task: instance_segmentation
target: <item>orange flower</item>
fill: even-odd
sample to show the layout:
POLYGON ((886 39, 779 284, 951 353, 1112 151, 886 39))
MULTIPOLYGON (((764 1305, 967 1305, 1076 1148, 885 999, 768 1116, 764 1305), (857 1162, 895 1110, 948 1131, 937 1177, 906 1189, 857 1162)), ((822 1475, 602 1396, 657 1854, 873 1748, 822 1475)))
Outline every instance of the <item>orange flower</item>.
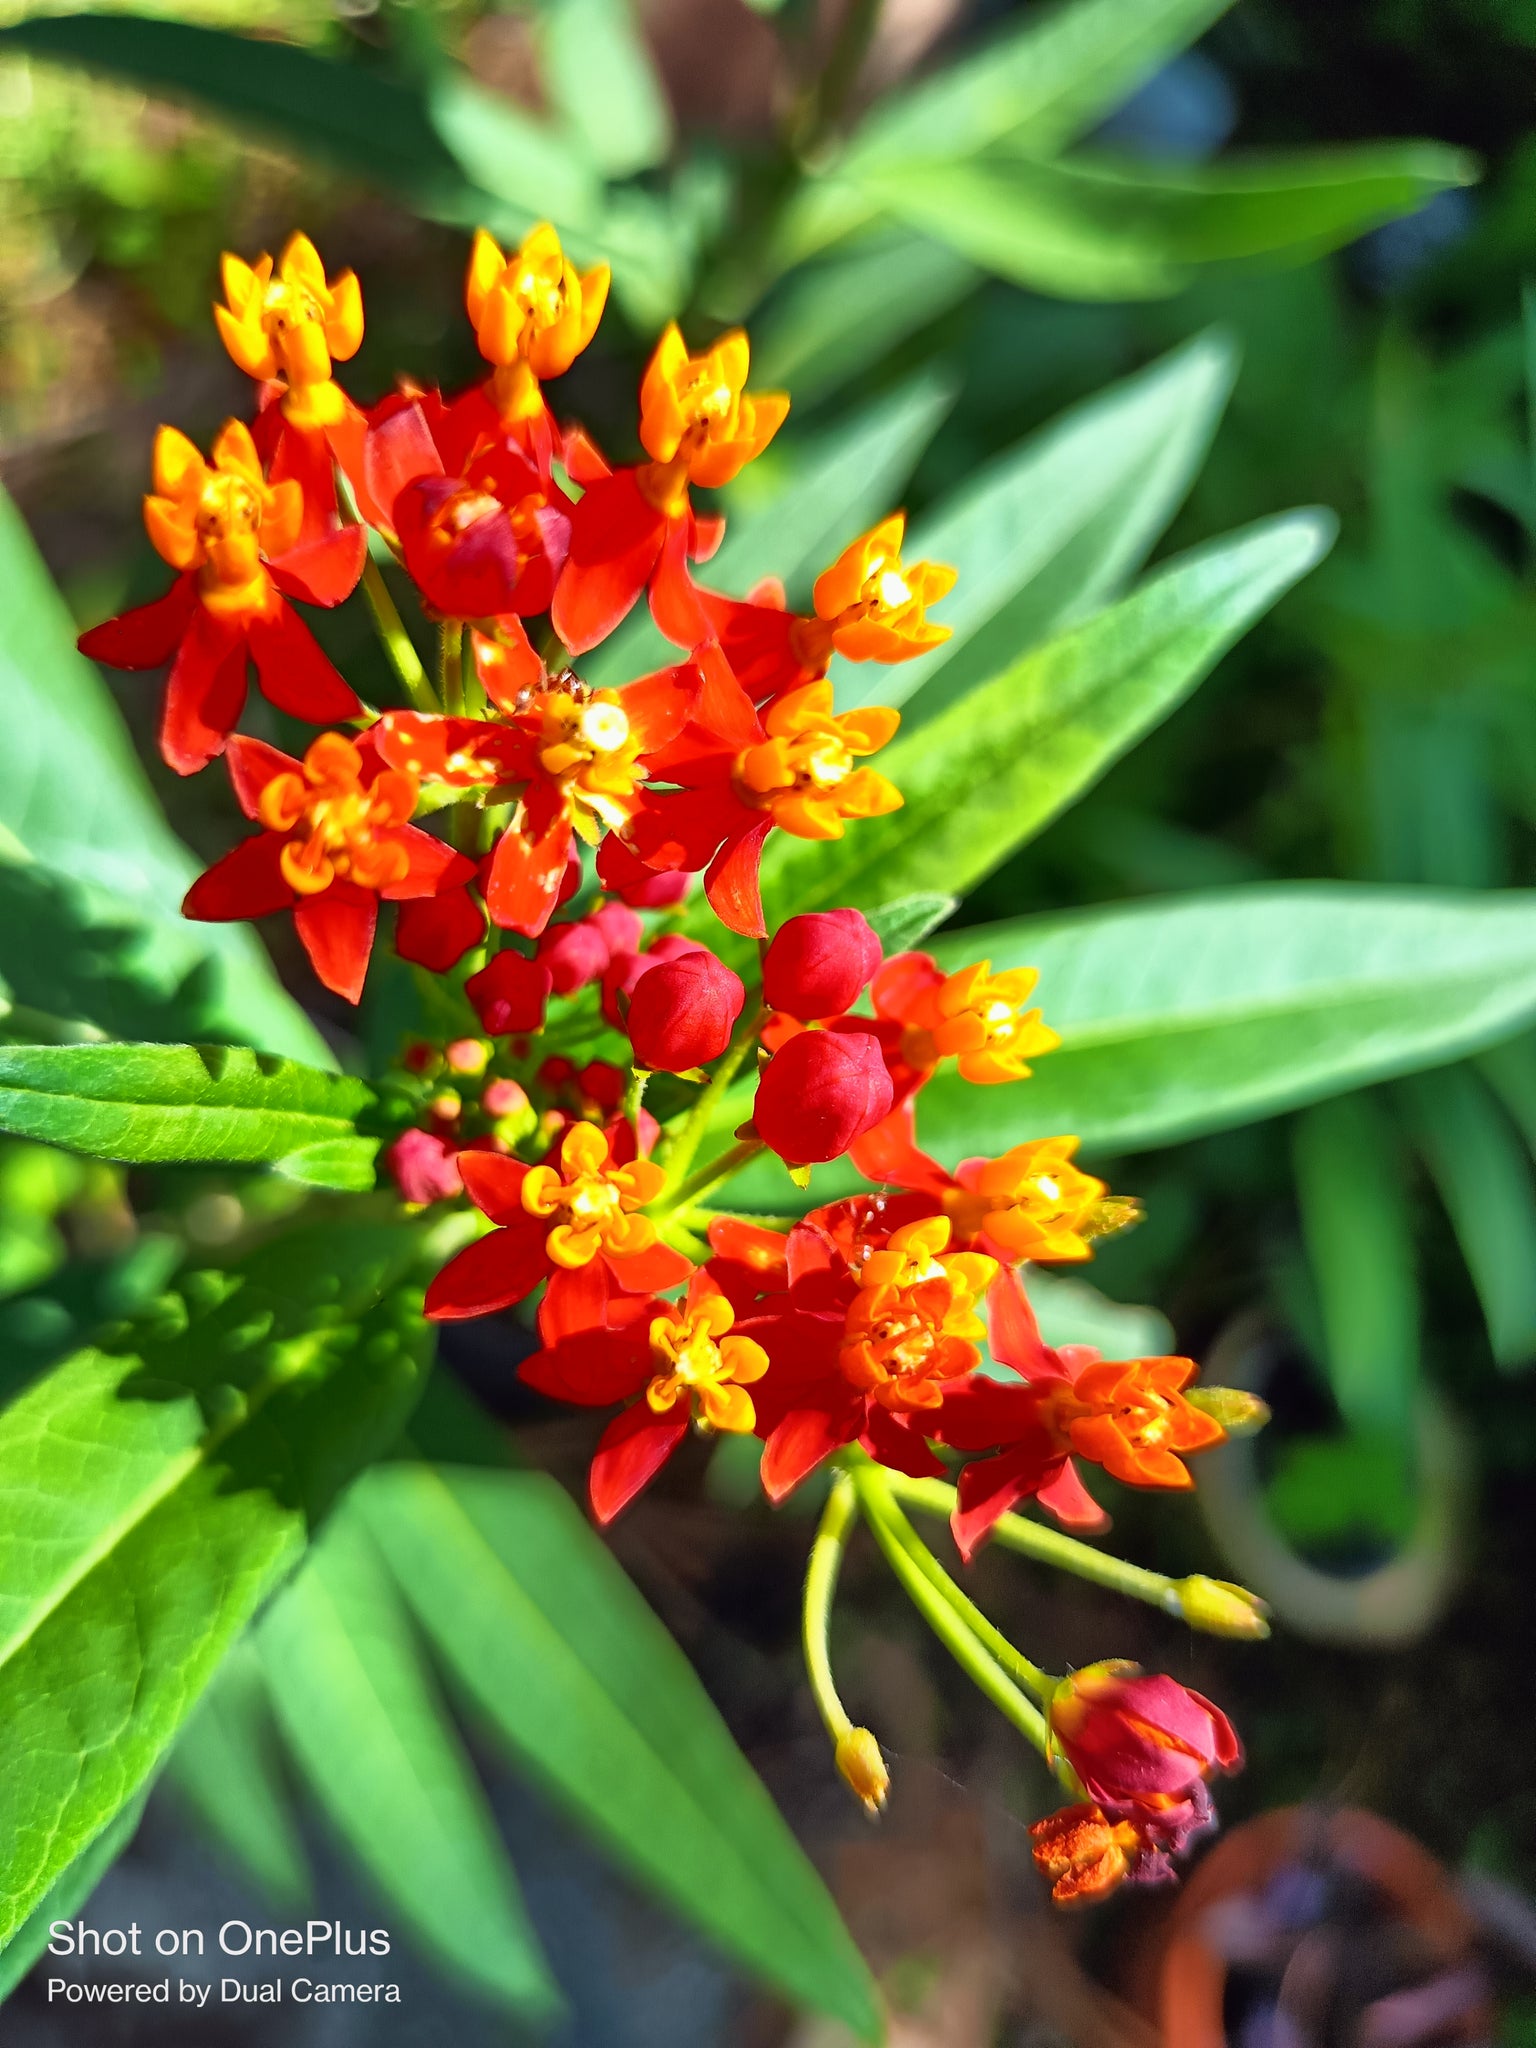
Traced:
POLYGON ((669 1413, 681 1399, 691 1405, 694 1419, 719 1432, 750 1433, 756 1424, 753 1404, 744 1387, 762 1378, 768 1369, 768 1356, 761 1346, 750 1338, 730 1334, 735 1317, 730 1301, 700 1274, 691 1285, 687 1301, 661 1305, 647 1332, 653 1361, 659 1369, 646 1388, 646 1403, 656 1415, 669 1413))
POLYGON ((608 1135, 590 1124, 578 1123, 568 1130, 562 1142, 558 1167, 542 1165, 528 1169, 522 1181, 520 1199, 526 1214, 551 1223, 546 1238, 547 1254, 557 1267, 576 1268, 588 1264, 600 1253, 622 1260, 647 1250, 657 1242, 655 1227, 647 1217, 635 1214, 657 1195, 666 1181, 664 1171, 646 1159, 620 1164, 612 1157, 608 1135))
POLYGON ((606 302, 611 272, 605 263, 580 274, 565 255, 554 227, 541 222, 509 257, 483 227, 475 232, 466 281, 466 307, 482 356, 495 367, 490 384, 491 398, 505 420, 537 418, 544 411, 539 380, 562 375, 593 338, 606 302))
POLYGON ((153 450, 153 491, 143 499, 143 516, 149 539, 164 561, 179 571, 197 571, 199 594, 209 609, 229 617, 266 610, 273 590, 262 556, 283 555, 297 543, 303 515, 302 491, 296 482, 267 483, 249 429, 230 419, 213 444, 210 464, 187 437, 168 425, 158 429, 153 450))
POLYGON ((1091 1258, 1091 1241, 1135 1223, 1141 1213, 1135 1200, 1110 1197, 1105 1183, 1079 1170, 1071 1162, 1080 1140, 1065 1136, 1025 1142, 994 1160, 963 1161, 954 1185, 940 1197, 959 1237, 967 1241, 983 1236, 1006 1253, 1010 1260, 1075 1261, 1091 1258))
POLYGON ((746 333, 733 329, 700 356, 690 356, 676 323, 670 323, 662 336, 642 379, 640 439, 653 464, 641 470, 639 480, 644 496, 670 517, 679 517, 687 508, 687 485, 720 486, 729 482, 767 446, 788 413, 790 400, 782 393, 749 394, 745 390, 750 354, 746 333))
POLYGON ((1062 1389, 1050 1397, 1051 1419, 1076 1453, 1101 1465, 1113 1477, 1127 1484, 1187 1490, 1195 1483, 1181 1457, 1220 1444, 1227 1434, 1220 1423, 1184 1398, 1182 1391, 1198 1373, 1193 1361, 1180 1357, 1158 1357, 1118 1362, 1101 1360, 1078 1370, 1069 1389, 1062 1389))
POLYGON ((742 803, 769 814, 772 823, 801 839, 841 839, 847 820, 884 815, 900 807, 903 800, 895 786, 875 771, 854 766, 858 757, 879 751, 895 734, 901 714, 880 706, 836 715, 831 684, 817 680, 780 699, 763 716, 764 739, 740 752, 735 765, 733 783, 742 803))
POLYGON ((847 1382, 897 1413, 940 1406, 943 1382, 958 1378, 979 1363, 977 1340, 985 1336, 985 1326, 974 1310, 998 1271, 997 1261, 978 1253, 944 1253, 951 1237, 948 1218, 926 1218, 895 1230, 883 1248, 872 1250, 854 1270, 857 1291, 847 1310, 839 1367, 847 1382))
POLYGON ((900 662, 926 652, 950 638, 952 628, 926 620, 926 607, 940 600, 954 585, 958 573, 953 567, 924 561, 905 570, 900 557, 906 516, 898 511, 852 543, 816 581, 813 594, 815 621, 806 621, 799 637, 807 650, 824 644, 823 665, 832 649, 853 661, 900 662))
POLYGON ((1039 978, 1034 968, 1008 969, 994 975, 989 960, 977 961, 947 977, 927 953, 906 953, 889 958, 872 980, 871 994, 877 1016, 903 1026, 902 1054, 910 1067, 929 1072, 945 1057, 955 1056, 963 1079, 985 1085, 1022 1079, 1030 1074, 1028 1060, 1058 1048, 1061 1038, 1041 1022, 1041 1012, 1027 1003, 1039 978))
POLYGON ((1033 1858, 1041 1874, 1052 1881, 1052 1900, 1061 1905, 1087 1904, 1104 1897, 1129 1877, 1144 1847, 1141 1830, 1133 1819, 1111 1820, 1098 1805, 1083 1804, 1058 1811, 1030 1825, 1033 1858))
POLYGON ((276 264, 264 253, 253 267, 229 252, 221 258, 225 304, 213 307, 219 333, 230 356, 242 371, 259 381, 282 377, 287 387, 282 410, 295 425, 322 428, 339 424, 347 409, 347 399, 332 381, 333 362, 349 360, 360 346, 364 330, 363 300, 356 275, 348 269, 328 280, 319 254, 306 234, 293 234, 276 264))

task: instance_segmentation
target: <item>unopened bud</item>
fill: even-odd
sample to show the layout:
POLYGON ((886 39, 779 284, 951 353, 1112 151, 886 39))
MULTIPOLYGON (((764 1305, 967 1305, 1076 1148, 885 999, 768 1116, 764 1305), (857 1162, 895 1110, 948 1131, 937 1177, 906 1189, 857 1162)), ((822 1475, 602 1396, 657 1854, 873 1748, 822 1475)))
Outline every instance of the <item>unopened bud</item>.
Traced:
POLYGON ((484 1072, 489 1062, 492 1049, 490 1045, 480 1039, 464 1038, 451 1042, 445 1049, 446 1063, 453 1072, 466 1075, 478 1075, 484 1072))
POLYGON ((432 1098, 429 1107, 431 1114, 441 1121, 452 1122, 460 1116, 462 1109, 462 1100, 458 1093, 451 1089, 443 1089, 432 1098))
POLYGON ((1241 1585, 1195 1574, 1178 1582, 1175 1588, 1182 1618, 1193 1628, 1231 1638, 1261 1640, 1270 1636, 1266 1603, 1241 1585))
POLYGON ((481 1099, 482 1108, 490 1116, 500 1118, 529 1111, 531 1107, 526 1091, 517 1081, 509 1078, 498 1078, 490 1083, 483 1092, 481 1099))
POLYGON ((886 1803, 890 1779, 878 1742, 868 1728, 851 1728, 836 1741, 835 1761, 839 1771, 872 1818, 877 1816, 886 1803))
POLYGON ((1185 1391, 1184 1397, 1190 1404, 1216 1421, 1229 1437, 1246 1437, 1263 1428, 1271 1418, 1271 1409, 1260 1397, 1243 1390, 1224 1387, 1194 1387, 1185 1391))

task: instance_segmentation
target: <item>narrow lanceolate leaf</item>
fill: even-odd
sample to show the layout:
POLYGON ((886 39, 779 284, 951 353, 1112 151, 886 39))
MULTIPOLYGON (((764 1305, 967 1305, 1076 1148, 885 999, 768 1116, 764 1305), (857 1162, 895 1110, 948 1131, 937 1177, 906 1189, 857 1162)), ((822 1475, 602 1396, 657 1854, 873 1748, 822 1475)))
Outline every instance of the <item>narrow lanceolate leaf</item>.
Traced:
POLYGON ((364 1516, 419 1619, 454 1674, 529 1770, 637 1879, 766 1981, 799 2003, 838 2017, 869 2041, 881 2035, 870 1979, 830 1900, 678 1650, 561 1489, 543 1475, 394 1465, 370 1474, 357 1494, 364 1516))
MULTIPOLYGON (((58 902, 59 919, 47 950, 61 956, 84 920, 82 973, 93 973, 109 952, 118 999, 125 975, 140 981, 147 1001, 168 1002, 178 990, 186 997, 186 1015, 165 1035, 184 1038, 203 1032, 330 1065, 325 1042, 277 981, 254 934, 245 927, 188 924, 178 910, 197 865, 167 828, 116 707, 98 672, 75 648, 75 627, 12 501, 0 489, 0 588, 5 591, 6 629, 0 637, 0 700, 10 712, 5 746, 0 751, 0 826, 8 860, 31 856, 48 874, 33 873, 39 891, 57 891, 56 877, 85 886, 81 896, 58 902), (120 943, 103 937, 103 924, 134 935, 120 943)), ((45 971, 37 961, 27 964, 15 921, 40 917, 35 891, 26 910, 14 890, 0 921, 0 947, 9 933, 13 959, 34 976, 45 971)), ((10 961, 0 956, 0 974, 10 979, 10 961)))
POLYGON ((248 1635, 233 1649, 178 1738, 165 1779, 234 1862, 269 1898, 289 1906, 301 1906, 310 1898, 311 1880, 296 1811, 278 1766, 277 1740, 258 1658, 248 1635))
POLYGON ((869 911, 867 920, 880 939, 882 951, 887 956, 915 947, 949 918, 959 906, 959 898, 939 893, 909 895, 869 911))
POLYGON ((357 1515, 345 1510, 334 1519, 305 1566, 262 1621, 256 1637, 272 1704, 287 1743, 320 1806, 397 1919, 432 1957, 461 1980, 526 2016, 548 2018, 560 2004, 483 1791, 419 1651, 398 1595, 357 1515))
POLYGON ((303 1553, 311 1527, 342 1484, 392 1441, 417 1395, 430 1344, 408 1268, 419 1252, 414 1233, 396 1226, 331 1226, 287 1232, 226 1273, 188 1274, 145 1316, 71 1356, 0 1413, 0 1724, 7 1728, 8 1766, 0 1776, 0 1946, 7 1942, 59 1876, 147 1781, 231 1644, 268 1594, 303 1553))
POLYGON ((927 1145, 945 1159, 999 1150, 1029 1137, 1078 1131, 1088 1148, 1108 1153, 1160 1145, 1262 1118, 1387 1077, 1446 1063, 1512 1034, 1536 1019, 1536 892, 1462 893, 1317 883, 1210 892, 1164 901, 972 928, 934 941, 934 954, 950 968, 987 956, 996 968, 1032 964, 1041 970, 1037 997, 1064 1042, 1023 1082, 979 1089, 942 1073, 920 1097, 919 1128, 927 1145))
POLYGON ((886 816, 852 824, 839 842, 809 842, 774 833, 762 864, 770 929, 794 912, 846 904, 865 906, 932 889, 964 893, 1055 817, 1189 693, 1229 646, 1320 558, 1332 539, 1333 521, 1322 514, 1298 511, 1171 562, 1131 596, 1016 663, 878 756, 878 766, 903 793, 903 808, 886 816))
POLYGON ((0 1130, 39 1139, 98 1157, 131 1162, 285 1163, 298 1154, 293 1177, 324 1185, 363 1186, 376 1141, 356 1136, 354 1119, 375 1099, 366 1082, 237 1047, 112 1045, 0 1047, 0 1130))
POLYGON ((908 724, 931 717, 968 689, 1007 668, 1019 654, 1111 598, 1141 563, 1189 488, 1204 456, 1235 374, 1234 348, 1226 337, 1210 332, 1065 415, 979 473, 912 528, 905 548, 909 559, 929 558, 956 567, 959 581, 934 615, 951 629, 952 638, 930 654, 893 668, 834 663, 839 704, 903 704, 908 724))
POLYGON ((1327 252, 1386 220, 1412 212, 1437 193, 1472 182, 1476 174, 1467 155, 1432 144, 1410 143, 1222 162, 1210 167, 1152 171, 1146 165, 1085 158, 1056 163, 999 152, 992 155, 874 166, 861 179, 865 190, 904 223, 946 240, 964 258, 1028 288, 1074 299, 1129 299, 1165 296, 1187 285, 1199 265, 1220 262, 1298 261, 1327 252))
POLYGON ((1469 1066, 1457 1065, 1404 1082, 1401 1093, 1413 1135, 1439 1191, 1479 1296, 1495 1360, 1508 1371, 1529 1367, 1536 1358, 1536 1186, 1529 1157, 1518 1134, 1481 1075, 1469 1066))
POLYGON ((1412 1222, 1406 1191, 1406 1162, 1399 1132, 1379 1100, 1360 1092, 1312 1107, 1297 1119, 1292 1136, 1292 1154, 1303 1234, 1321 1316, 1325 1369, 1341 1415, 1356 1434, 1389 1438, 1403 1448, 1409 1443, 1418 1382, 1420 1316, 1412 1222))

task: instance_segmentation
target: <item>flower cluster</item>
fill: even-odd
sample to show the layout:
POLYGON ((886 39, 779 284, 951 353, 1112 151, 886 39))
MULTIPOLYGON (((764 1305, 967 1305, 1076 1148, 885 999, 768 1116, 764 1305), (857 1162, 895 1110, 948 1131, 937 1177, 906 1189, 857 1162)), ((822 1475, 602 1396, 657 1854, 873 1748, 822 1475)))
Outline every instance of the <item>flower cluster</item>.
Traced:
MULTIPOLYGON (((640 462, 616 466, 544 394, 594 337, 608 291, 605 267, 578 272, 544 225, 509 252, 476 235, 464 303, 489 374, 455 396, 409 384, 364 407, 335 381, 363 337, 362 293, 296 235, 278 260, 225 258, 218 333, 255 388, 253 422, 229 421, 207 458, 169 426, 156 439, 145 527, 176 579, 164 596, 84 634, 85 651, 123 669, 169 668, 159 733, 166 762, 185 775, 223 758, 238 805, 256 829, 192 885, 185 914, 220 921, 287 912, 321 983, 357 1003, 387 902, 395 952, 422 976, 437 1036, 410 1042, 385 1087, 394 1130, 383 1161, 403 1205, 456 1207, 462 1243, 428 1288, 427 1315, 443 1322, 535 1304, 539 1348, 519 1368, 530 1388, 607 1414, 590 1469, 591 1506, 605 1524, 652 1481, 690 1430, 760 1437, 762 1488, 779 1503, 828 1460, 888 1536, 901 1512, 878 1485, 940 1486, 965 1560, 1026 1501, 1083 1530, 1105 1524, 1080 1466, 1138 1488, 1188 1488, 1187 1458, 1221 1441, 1235 1408, 1200 1395, 1187 1358, 1117 1359, 1042 1343, 1021 1278, 1027 1264, 1081 1261, 1139 1212, 1074 1163, 1073 1137, 1040 1138, 948 1169, 917 1143, 921 1092, 943 1068, 977 1090, 1018 1085, 1054 1046, 1027 967, 885 948, 877 927, 852 907, 765 921, 760 870, 772 835, 831 842, 903 802, 874 761, 898 729, 894 710, 836 708, 832 661, 904 662, 947 637, 929 613, 954 571, 904 560, 902 514, 849 541, 798 613, 771 581, 736 599, 699 580, 725 522, 695 495, 727 484, 773 440, 790 401, 750 388, 747 336, 728 332, 696 355, 669 326, 639 385, 640 462), (339 605, 362 582, 405 703, 373 707, 336 671, 296 607, 339 605), (846 1160, 870 1189, 774 1222, 719 1206, 733 1175, 775 1157, 802 1190, 815 1167, 846 1160), (619 688, 595 686, 579 669, 642 600, 678 659, 619 688), (273 707, 321 730, 295 755, 239 731, 250 665, 273 707), (398 612, 391 580, 438 631, 434 680, 398 612)), ((1046 1755, 1093 1802, 1037 1829, 1037 1853, 1063 1899, 1157 1872, 1209 1816, 1204 1774, 1237 1760, 1227 1723, 1182 1689, 1105 1666, 1049 1686, 1046 1755)), ((878 1746, 822 1699, 846 1771, 871 1807, 884 1795, 878 1746)), ((1229 1588, 1203 1625, 1243 1632, 1257 1610, 1229 1588)))

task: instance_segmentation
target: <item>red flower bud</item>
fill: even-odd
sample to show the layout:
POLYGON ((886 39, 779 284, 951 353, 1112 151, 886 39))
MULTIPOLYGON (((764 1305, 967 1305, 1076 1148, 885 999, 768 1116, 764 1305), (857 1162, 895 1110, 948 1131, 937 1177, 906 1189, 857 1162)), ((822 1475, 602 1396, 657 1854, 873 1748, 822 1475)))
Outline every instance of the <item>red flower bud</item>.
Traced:
POLYGON ((626 1004, 620 1000, 631 996, 640 979, 659 963, 679 958, 688 953, 704 950, 700 942, 674 934, 668 934, 656 940, 647 952, 615 951, 603 976, 602 1008, 609 1021, 622 1031, 626 1004))
POLYGON ((462 1190, 462 1180, 456 1156, 458 1148, 442 1137, 418 1128, 410 1128, 400 1134, 384 1153, 383 1162, 404 1201, 422 1206, 458 1195, 462 1190))
POLYGON ((662 908, 680 902, 688 893, 693 881, 692 873, 685 872, 659 872, 648 867, 614 834, 610 833, 602 841, 596 854, 596 871, 604 887, 630 905, 640 908, 662 908))
POLYGON ((465 991, 485 1031, 492 1036, 538 1031, 542 1026, 545 1006, 553 983, 549 966, 505 949, 465 982, 465 991))
POLYGON ((1090 1797, 1102 1804, 1183 1799, 1215 1769, 1234 1770, 1241 1763, 1241 1747, 1229 1721, 1212 1703, 1163 1674, 1143 1674, 1132 1664, 1109 1662, 1083 1667, 1059 1684, 1047 1711, 1051 1741, 1076 1771, 1090 1797))
POLYGON ((587 920, 548 926, 537 942, 537 961, 548 970, 554 993, 568 995, 598 979, 608 964, 610 952, 602 933, 587 920))
POLYGON ((861 914, 852 908, 793 916, 778 931, 767 950, 763 965, 763 994, 767 1006, 808 1024, 847 1012, 882 962, 880 940, 861 914))
POLYGON ((680 1074, 708 1063, 724 1052, 746 997, 741 979, 706 949, 701 947, 652 966, 635 985, 625 1022, 638 1066, 680 1074))
POLYGON ((794 1036, 775 1053, 761 1074, 752 1119, 761 1138, 791 1166, 829 1161, 842 1155, 853 1141, 883 1119, 892 1107, 893 1089, 877 1038, 867 1033, 807 1031, 794 1036))

